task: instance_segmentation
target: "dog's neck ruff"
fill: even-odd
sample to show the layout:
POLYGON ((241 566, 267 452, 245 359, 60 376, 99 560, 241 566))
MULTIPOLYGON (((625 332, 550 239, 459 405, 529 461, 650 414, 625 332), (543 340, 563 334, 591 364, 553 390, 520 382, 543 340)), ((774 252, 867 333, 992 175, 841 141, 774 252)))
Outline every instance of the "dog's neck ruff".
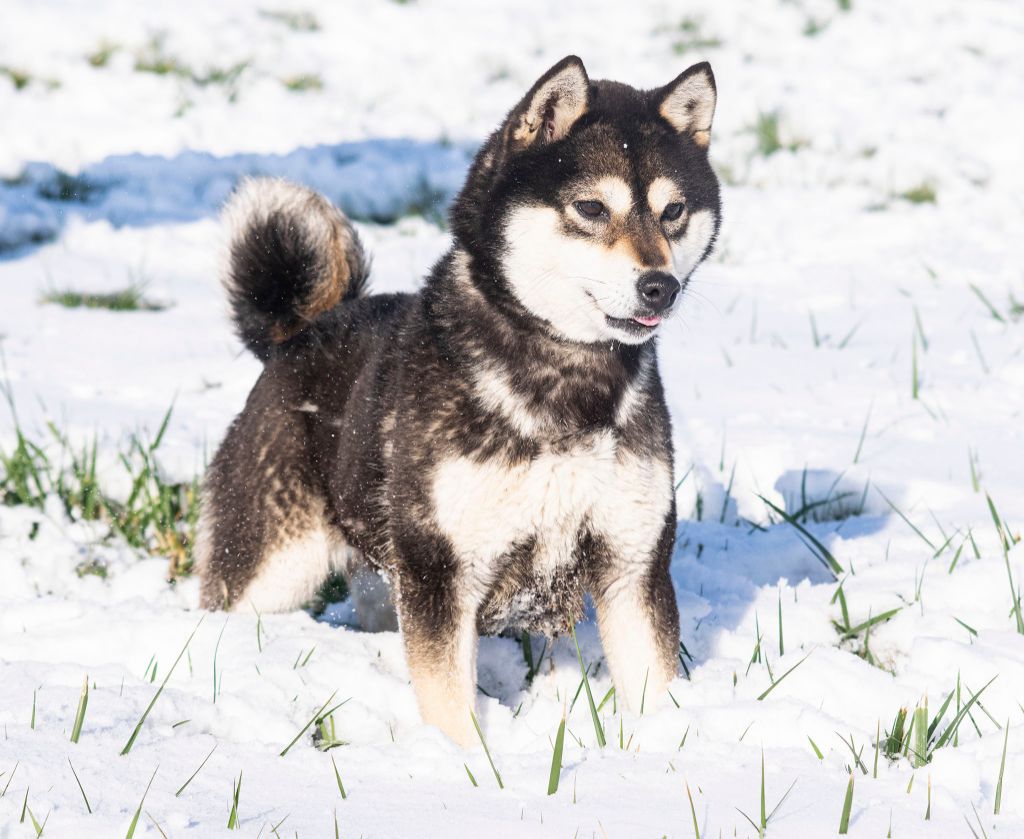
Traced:
POLYGON ((645 401, 654 365, 654 341, 638 346, 611 342, 584 344, 558 339, 538 320, 507 311, 480 288, 487 279, 475 276, 472 256, 456 246, 430 281, 442 293, 428 294, 426 310, 444 357, 455 367, 458 376, 471 384, 476 400, 486 409, 504 415, 522 437, 560 440, 581 433, 624 426, 645 401))

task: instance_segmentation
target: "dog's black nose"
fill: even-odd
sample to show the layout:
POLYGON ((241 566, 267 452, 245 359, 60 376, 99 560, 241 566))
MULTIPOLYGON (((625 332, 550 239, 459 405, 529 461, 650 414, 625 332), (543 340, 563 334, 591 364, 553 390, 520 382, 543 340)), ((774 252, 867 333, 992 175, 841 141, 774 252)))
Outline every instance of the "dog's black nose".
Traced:
POLYGON ((681 289, 679 281, 673 276, 665 272, 652 271, 642 275, 638 282, 638 290, 641 301, 655 313, 663 312, 671 307, 681 289))

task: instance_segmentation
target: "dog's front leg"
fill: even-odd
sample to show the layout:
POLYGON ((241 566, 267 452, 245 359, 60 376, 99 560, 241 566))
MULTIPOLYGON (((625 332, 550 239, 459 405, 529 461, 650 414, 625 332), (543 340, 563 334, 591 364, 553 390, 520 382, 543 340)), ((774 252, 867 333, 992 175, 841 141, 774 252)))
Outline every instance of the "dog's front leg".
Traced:
POLYGON ((468 747, 477 740, 470 714, 474 710, 476 677, 477 621, 476 608, 465 599, 458 598, 453 590, 438 588, 437 580, 409 579, 402 582, 399 613, 408 667, 422 718, 426 724, 436 726, 461 746, 468 747))
POLYGON ((676 660, 679 641, 679 615, 666 557, 646 566, 620 566, 619 570, 595 596, 600 635, 618 698, 633 713, 653 709, 663 700, 667 686, 677 673, 676 660))

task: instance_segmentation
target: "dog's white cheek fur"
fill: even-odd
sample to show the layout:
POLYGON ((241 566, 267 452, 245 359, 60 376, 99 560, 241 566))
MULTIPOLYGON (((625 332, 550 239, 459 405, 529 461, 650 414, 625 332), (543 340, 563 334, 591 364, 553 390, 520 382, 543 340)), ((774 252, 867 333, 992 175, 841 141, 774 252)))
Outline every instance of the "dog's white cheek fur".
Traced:
MULTIPOLYGON (((531 206, 514 209, 506 222, 505 233, 506 252, 504 263, 507 276, 515 295, 532 313, 545 320, 566 337, 583 342, 595 342, 614 339, 627 342, 631 339, 608 325, 604 317, 629 318, 634 314, 637 304, 636 280, 640 271, 638 264, 624 253, 607 248, 599 243, 565 235, 561 230, 559 213, 553 208, 531 206)), ((647 340, 644 336, 633 341, 647 340)))
POLYGON ((714 235, 715 221, 713 213, 707 209, 695 211, 691 216, 684 236, 672 243, 673 266, 677 276, 681 280, 686 279, 698 265, 714 235))

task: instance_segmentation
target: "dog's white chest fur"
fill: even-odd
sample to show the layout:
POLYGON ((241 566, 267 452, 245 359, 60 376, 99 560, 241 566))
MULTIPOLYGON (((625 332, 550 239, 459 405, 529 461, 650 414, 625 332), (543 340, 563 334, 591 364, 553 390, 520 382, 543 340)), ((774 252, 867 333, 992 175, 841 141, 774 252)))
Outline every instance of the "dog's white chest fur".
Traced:
POLYGON ((438 523, 460 557, 472 564, 473 578, 487 585, 498 559, 516 544, 531 538, 535 540, 534 568, 541 577, 553 573, 559 566, 572 561, 580 528, 585 522, 592 532, 601 536, 617 556, 627 563, 647 560, 661 532, 670 503, 671 481, 668 465, 659 460, 641 459, 617 448, 612 433, 600 431, 567 451, 545 451, 530 462, 510 466, 498 457, 481 462, 463 456, 443 461, 435 469, 433 493, 438 523))

